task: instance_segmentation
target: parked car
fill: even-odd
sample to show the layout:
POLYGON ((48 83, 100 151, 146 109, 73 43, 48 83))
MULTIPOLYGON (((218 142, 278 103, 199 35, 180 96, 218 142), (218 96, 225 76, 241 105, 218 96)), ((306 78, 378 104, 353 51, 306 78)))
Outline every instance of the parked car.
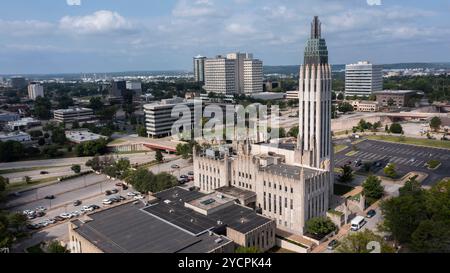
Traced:
POLYGON ((66 219, 60 216, 56 216, 54 219, 55 221, 60 222, 65 220, 66 219))
POLYGON ((118 190, 117 189, 113 189, 112 188, 111 193, 114 194, 118 193, 118 190))
POLYGON ((181 175, 180 178, 185 179, 189 178, 188 177, 187 175, 181 175))
POLYGON ((136 200, 140 200, 145 198, 141 195, 138 195, 134 196, 135 201, 136 200))
POLYGON ((94 209, 92 210, 96 210, 101 208, 97 205, 91 205, 90 207, 94 209))
POLYGON ((376 215, 376 211, 374 210, 369 210, 367 213, 367 218, 372 218, 376 215))
POLYGON ((73 215, 69 213, 63 213, 59 215, 61 218, 65 219, 69 219, 73 217, 73 215))
POLYGON ((84 206, 81 208, 81 212, 92 212, 94 209, 90 206, 84 206))
POLYGON ((113 202, 109 199, 104 199, 102 202, 103 205, 111 205, 113 202))
POLYGON ((45 199, 50 200, 56 199, 55 198, 55 196, 53 195, 49 195, 45 197, 45 199))
POLYGON ((180 167, 180 166, 176 164, 172 164, 174 165, 171 165, 171 168, 175 169, 179 169, 180 167))
POLYGON ((42 175, 46 175, 50 173, 47 171, 41 171, 40 174, 42 175))
POLYGON ((39 211, 35 213, 36 217, 42 217, 46 215, 46 213, 42 211, 39 211))
POLYGON ((125 192, 126 189, 127 191, 129 187, 125 185, 123 185, 122 188, 125 192))
POLYGON ((331 240, 329 244, 328 242, 327 249, 330 250, 334 250, 339 244, 340 243, 336 240, 332 240, 332 242, 331 240))
POLYGON ((81 215, 81 212, 79 211, 75 211, 71 213, 73 217, 77 217, 81 215))
POLYGON ((73 206, 76 206, 74 207, 81 205, 82 203, 83 202, 79 200, 75 200, 77 201, 74 201, 73 206))
POLYGON ((42 206, 40 206, 36 208, 36 211, 42 211, 43 212, 47 210, 48 209, 42 206))
POLYGON ((27 228, 31 230, 36 230, 42 227, 38 224, 30 224, 26 226, 28 227, 27 228))
POLYGON ((116 183, 115 186, 119 187, 123 187, 124 184, 122 183, 116 183))
POLYGON ((126 198, 122 196, 118 196, 118 198, 122 201, 126 200, 126 198))
POLYGON ((56 222, 57 221, 53 218, 49 218, 51 219, 47 219, 46 222, 49 224, 55 224, 56 222))
POLYGON ((132 192, 130 192, 126 194, 128 195, 126 196, 132 197, 136 196, 136 194, 132 192))

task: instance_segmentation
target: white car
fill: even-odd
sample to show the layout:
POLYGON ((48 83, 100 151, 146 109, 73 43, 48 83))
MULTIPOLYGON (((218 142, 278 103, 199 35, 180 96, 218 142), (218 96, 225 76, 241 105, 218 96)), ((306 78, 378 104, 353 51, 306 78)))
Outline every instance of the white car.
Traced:
POLYGON ((93 211, 93 207, 87 206, 82 206, 84 207, 80 210, 83 212, 92 212, 93 211))
POLYGON ((50 224, 54 224, 57 222, 53 219, 49 219, 45 221, 46 223, 50 224))
POLYGON ((24 210, 23 213, 25 215, 27 215, 34 214, 34 211, 28 210, 24 210))
POLYGON ((102 204, 106 205, 110 205, 114 202, 110 201, 112 200, 106 199, 102 201, 102 204))
POLYGON ((42 206, 39 207, 38 208, 37 206, 36 211, 40 211, 43 212, 47 210, 48 209, 42 206))
POLYGON ((49 223, 45 221, 38 224, 42 227, 46 227, 50 224, 49 223))
POLYGON ((138 195, 134 196, 135 201, 136 200, 140 200, 145 198, 141 195, 138 195))
POLYGON ((81 212, 79 211, 75 211, 71 213, 73 217, 77 217, 81 215, 81 212))
POLYGON ((61 217, 65 219, 69 219, 73 217, 73 215, 68 213, 63 213, 59 215, 61 217))
POLYGON ((130 192, 126 194, 128 195, 126 196, 132 197, 136 196, 136 194, 132 192, 130 192))

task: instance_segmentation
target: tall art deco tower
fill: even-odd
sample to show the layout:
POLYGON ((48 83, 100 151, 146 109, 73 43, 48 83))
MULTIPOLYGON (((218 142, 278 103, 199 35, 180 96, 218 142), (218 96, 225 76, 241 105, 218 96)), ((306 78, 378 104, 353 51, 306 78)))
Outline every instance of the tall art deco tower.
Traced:
POLYGON ((331 87, 332 83, 331 68, 328 62, 328 51, 325 39, 321 38, 321 23, 316 15, 311 25, 311 35, 307 42, 304 55, 304 62, 300 69, 299 90, 299 127, 298 148, 301 153, 302 164, 309 166, 328 170, 332 171, 332 160, 333 154, 331 140, 331 87))

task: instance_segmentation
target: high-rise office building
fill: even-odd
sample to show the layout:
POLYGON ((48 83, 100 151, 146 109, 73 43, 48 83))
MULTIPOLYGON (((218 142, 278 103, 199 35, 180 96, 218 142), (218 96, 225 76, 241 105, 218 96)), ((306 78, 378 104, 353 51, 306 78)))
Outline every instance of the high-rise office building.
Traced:
POLYGON ((27 80, 23 77, 19 76, 15 76, 10 79, 11 87, 15 89, 21 89, 26 87, 27 85, 27 80))
POLYGON ((328 62, 328 49, 325 41, 321 36, 321 24, 317 16, 315 17, 311 27, 311 36, 306 45, 304 56, 304 63, 301 67, 300 72, 299 101, 299 114, 300 112, 299 125, 300 132, 299 139, 299 143, 302 153, 302 163, 312 167, 328 169, 326 166, 331 164, 332 147, 331 142, 331 111, 332 103, 331 92, 332 78, 331 67, 328 62))
POLYGON ((127 90, 127 86, 126 81, 122 80, 117 80, 119 81, 112 81, 112 84, 110 92, 110 96, 113 97, 122 97, 123 95, 126 91, 127 90))
POLYGON ((205 82, 205 63, 206 57, 204 57, 200 55, 199 55, 195 57, 194 57, 193 61, 194 73, 194 78, 196 82, 205 82))
POLYGON ((129 90, 133 91, 133 97, 135 98, 139 98, 142 94, 142 85, 141 81, 137 80, 130 80, 126 82, 126 89, 129 90))
POLYGON ((226 57, 222 56, 218 56, 212 59, 206 59, 205 64, 205 89, 208 92, 230 94, 257 93, 263 91, 263 73, 262 68, 263 64, 261 60, 253 59, 253 54, 247 53, 238 53, 228 53, 226 57))
POLYGON ((30 83, 28 86, 28 95, 29 99, 33 100, 37 100, 35 99, 40 96, 40 97, 44 97, 44 90, 43 86, 39 83, 30 83))
POLYGON ((378 65, 374 65, 367 61, 360 61, 359 63, 346 65, 345 86, 345 95, 348 96, 359 96, 357 97, 369 96, 378 91, 382 91, 383 87, 382 67, 378 65))
POLYGON ((235 64, 235 60, 229 59, 223 56, 217 56, 216 58, 206 59, 205 62, 205 84, 204 89, 209 93, 233 94, 237 93, 236 75, 235 64))

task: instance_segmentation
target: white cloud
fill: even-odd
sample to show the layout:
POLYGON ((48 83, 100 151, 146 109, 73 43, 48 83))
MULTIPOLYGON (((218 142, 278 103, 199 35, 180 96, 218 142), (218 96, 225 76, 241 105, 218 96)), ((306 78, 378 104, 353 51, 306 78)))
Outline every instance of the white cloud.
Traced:
POLYGON ((67 5, 72 6, 80 6, 81 4, 81 0, 66 0, 67 4, 67 5))
POLYGON ((226 29, 227 31, 233 34, 242 35, 246 35, 255 33, 256 31, 253 27, 249 25, 245 25, 238 23, 232 23, 228 25, 227 24, 226 29))
POLYGON ((34 20, 27 20, 21 21, 17 20, 13 21, 8 21, 0 19, 0 33, 5 35, 18 36, 25 36, 42 35, 50 32, 54 29, 54 25, 51 23, 42 21, 34 20))
POLYGON ((210 0, 194 0, 196 1, 188 0, 179 0, 172 12, 172 15, 176 17, 194 17, 209 16, 214 14, 218 11, 214 8, 214 3, 210 0))
POLYGON ((132 23, 118 13, 116 12, 105 10, 101 10, 92 14, 84 16, 75 16, 77 17, 67 16, 63 17, 60 21, 60 28, 65 31, 81 34, 89 34, 106 33, 114 31, 121 31, 132 30, 133 26, 132 23))

